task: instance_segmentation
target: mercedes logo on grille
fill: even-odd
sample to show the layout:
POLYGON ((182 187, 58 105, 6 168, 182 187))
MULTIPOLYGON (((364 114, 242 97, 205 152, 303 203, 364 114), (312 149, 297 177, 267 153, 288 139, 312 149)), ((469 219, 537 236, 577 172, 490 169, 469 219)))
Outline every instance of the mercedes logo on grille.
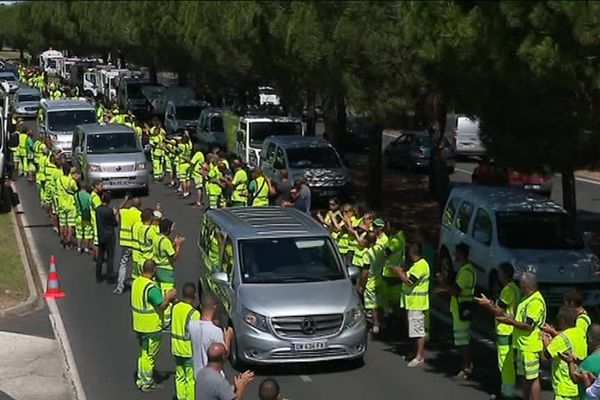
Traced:
POLYGON ((121 167, 119 166, 118 166, 114 169, 117 171, 121 171, 121 167))
POLYGON ((301 329, 304 334, 309 335, 314 335, 316 332, 316 326, 315 321, 311 318, 305 318, 301 323, 301 329))

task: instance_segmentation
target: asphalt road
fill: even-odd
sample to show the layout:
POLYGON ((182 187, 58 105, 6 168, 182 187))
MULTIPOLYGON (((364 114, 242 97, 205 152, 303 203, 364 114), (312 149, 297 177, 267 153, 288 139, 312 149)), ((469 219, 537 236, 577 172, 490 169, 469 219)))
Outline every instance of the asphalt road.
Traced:
MULTIPOLYGON (((88 400, 123 399, 171 399, 174 394, 173 372, 174 366, 169 347, 169 337, 164 333, 163 344, 157 364, 158 370, 172 374, 165 380, 163 391, 143 395, 135 389, 134 380, 137 345, 132 329, 128 295, 118 296, 112 294, 113 285, 95 283, 91 258, 60 249, 58 240, 38 203, 36 188, 20 178, 17 186, 28 224, 25 228, 31 230, 42 260, 47 260, 55 254, 62 288, 67 296, 58 303, 88 400)), ((431 399, 445 397, 465 400, 486 398, 496 390, 498 384, 494 352, 489 343, 477 342, 475 364, 477 368, 472 380, 465 382, 456 382, 451 378, 457 371, 458 359, 450 343, 450 333, 442 318, 433 318, 431 339, 428 345, 426 365, 423 369, 411 370, 405 366, 404 355, 411 352, 400 325, 392 327, 384 337, 370 341, 364 366, 353 367, 343 363, 289 365, 256 369, 257 377, 248 390, 247 399, 256 399, 257 385, 264 376, 276 376, 287 398, 316 400, 337 398, 354 399, 399 397, 431 399)), ((196 245, 201 211, 191 207, 163 185, 152 184, 149 197, 144 198, 144 206, 153 206, 157 201, 162 204, 164 215, 177 223, 176 231, 187 238, 182 254, 176 265, 176 279, 179 287, 186 281, 197 282, 200 272, 200 263, 196 245)), ((27 318, 31 323, 46 316, 42 311, 27 318)), ((453 180, 468 179, 468 174, 458 171, 453 180)), ((17 330, 22 327, 14 327, 0 324, 0 329, 17 330)), ((225 371, 230 380, 235 372, 229 368, 225 371)), ((596 188, 590 185, 590 198, 596 188)), ((437 314, 446 314, 445 308, 437 314)), ((551 398, 547 391, 544 398, 551 398)), ((473 166, 467 163, 465 170, 473 166)))

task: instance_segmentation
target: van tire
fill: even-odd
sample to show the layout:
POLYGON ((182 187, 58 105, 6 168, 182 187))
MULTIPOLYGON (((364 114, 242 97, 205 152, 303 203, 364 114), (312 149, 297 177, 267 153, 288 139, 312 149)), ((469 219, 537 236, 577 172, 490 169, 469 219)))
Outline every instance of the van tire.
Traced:
POLYGON ((240 359, 238 354, 237 341, 236 337, 235 336, 235 330, 234 333, 229 356, 230 363, 233 368, 238 372, 242 372, 246 370, 246 366, 240 359))

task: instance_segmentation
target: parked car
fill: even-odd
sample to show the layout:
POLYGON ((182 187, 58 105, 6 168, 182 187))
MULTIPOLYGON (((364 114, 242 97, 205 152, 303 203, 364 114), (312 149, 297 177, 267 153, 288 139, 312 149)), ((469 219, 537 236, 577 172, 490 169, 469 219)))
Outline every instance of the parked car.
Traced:
POLYGON ((82 173, 84 179, 91 185, 96 180, 102 180, 105 190, 124 190, 138 191, 146 195, 149 187, 149 178, 145 155, 141 144, 133 129, 121 124, 100 124, 94 123, 77 126, 73 135, 73 163, 82 173))
POLYGON ((62 152, 67 159, 71 160, 73 133, 77 125, 92 123, 96 121, 96 114, 94 105, 89 101, 81 99, 51 100, 42 99, 40 105, 42 110, 41 117, 39 121, 38 129, 41 134, 50 138, 52 145, 52 149, 62 152))
POLYGON ((480 185, 487 185, 504 186, 531 191, 546 197, 550 197, 553 185, 553 178, 551 174, 547 173, 523 173, 510 168, 500 168, 496 166, 485 157, 479 163, 479 164, 474 170, 472 176, 472 183, 480 185))
POLYGON ((227 144, 224 129, 222 113, 222 109, 210 107, 203 109, 197 122, 197 126, 195 136, 203 151, 210 151, 213 147, 218 147, 225 151, 227 148, 227 144))
POLYGON ((17 116, 25 118, 33 118, 37 116, 40 107, 41 95, 38 89, 32 88, 19 88, 15 93, 13 107, 17 115, 17 116))
POLYGON ((198 243, 203 271, 201 281, 202 289, 216 293, 224 307, 218 318, 223 325, 233 326, 234 336, 230 357, 233 365, 246 364, 286 364, 292 362, 313 362, 333 360, 359 360, 363 358, 367 344, 367 328, 363 308, 352 283, 360 271, 352 267, 346 268, 328 232, 310 216, 291 208, 271 207, 236 207, 208 211, 202 218, 198 243))
POLYGON ((462 115, 451 115, 447 119, 447 126, 446 131, 450 131, 450 134, 454 136, 456 156, 481 156, 486 154, 486 149, 481 137, 480 122, 476 119, 472 119, 469 117, 462 115))
POLYGON ((19 83, 18 78, 15 72, 11 71, 1 71, 0 74, 0 82, 5 81, 8 83, 9 87, 9 93, 11 94, 16 92, 17 91, 19 87, 19 83))
POLYGON ((307 137, 291 135, 293 136, 270 136, 264 141, 260 165, 265 175, 277 184, 281 181, 280 171, 286 169, 288 173, 288 179, 292 182, 301 177, 305 177, 311 190, 311 194, 316 200, 333 197, 346 197, 351 190, 352 180, 350 173, 343 163, 334 147, 324 139, 319 137, 307 137))
MULTIPOLYGON (((429 169, 431 160, 431 139, 428 131, 404 131, 384 149, 384 155, 386 164, 391 167, 403 167, 412 170, 429 169)), ((445 146, 443 152, 448 170, 452 173, 455 168, 455 155, 453 143, 449 138, 444 138, 444 142, 445 146)))
POLYGON ((498 267, 503 262, 509 262, 515 269, 517 278, 522 272, 531 272, 537 275, 539 286, 548 304, 556 306, 562 304, 564 294, 575 286, 582 292, 586 305, 600 305, 600 281, 594 274, 598 268, 598 259, 588 247, 579 231, 573 218, 557 204, 545 198, 529 192, 509 188, 485 186, 464 186, 453 188, 449 195, 442 218, 440 237, 440 255, 443 272, 451 272, 460 266, 453 264, 456 244, 465 243, 470 247, 470 259, 476 268, 478 287, 493 292, 499 290, 498 267))

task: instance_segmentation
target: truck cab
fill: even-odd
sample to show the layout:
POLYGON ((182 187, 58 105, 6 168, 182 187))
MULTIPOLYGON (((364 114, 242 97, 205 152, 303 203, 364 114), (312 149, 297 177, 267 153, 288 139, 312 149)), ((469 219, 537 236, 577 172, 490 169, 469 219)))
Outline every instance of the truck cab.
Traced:
POLYGON ((260 156, 263 144, 266 138, 271 136, 286 135, 295 135, 304 136, 304 126, 301 119, 293 117, 265 115, 266 116, 254 115, 250 115, 238 116, 231 112, 224 112, 223 117, 227 146, 228 151, 240 157, 243 162, 247 164, 249 168, 253 169, 258 167, 260 163, 260 156))
POLYGON ((183 102, 169 101, 166 103, 164 119, 165 123, 165 129, 168 134, 174 134, 179 131, 184 129, 188 130, 191 134, 195 133, 197 126, 197 122, 201 114, 202 110, 206 107, 205 103, 198 101, 191 100, 183 102))

